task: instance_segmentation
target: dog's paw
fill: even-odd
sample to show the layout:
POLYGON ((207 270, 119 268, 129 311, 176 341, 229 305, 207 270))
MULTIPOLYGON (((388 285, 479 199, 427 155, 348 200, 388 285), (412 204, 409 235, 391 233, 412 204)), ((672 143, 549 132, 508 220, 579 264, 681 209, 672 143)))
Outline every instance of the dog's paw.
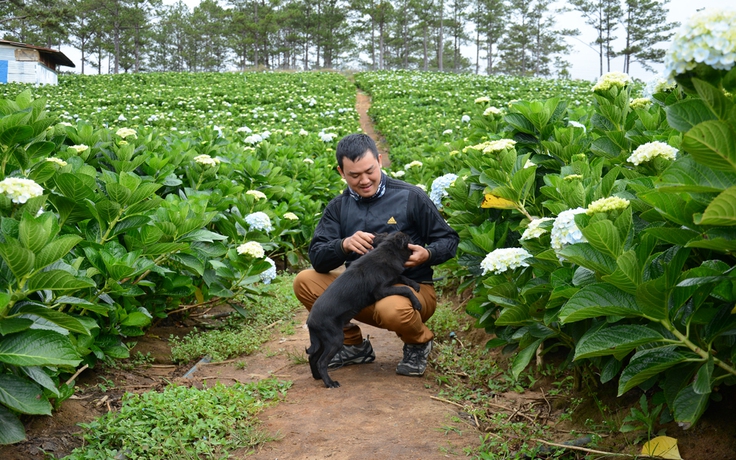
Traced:
POLYGON ((326 388, 336 388, 340 387, 340 385, 338 381, 333 381, 328 384, 328 383, 325 384, 326 388))
POLYGON ((419 303, 415 304, 412 304, 412 306, 415 310, 420 311, 422 310, 422 305, 419 303))

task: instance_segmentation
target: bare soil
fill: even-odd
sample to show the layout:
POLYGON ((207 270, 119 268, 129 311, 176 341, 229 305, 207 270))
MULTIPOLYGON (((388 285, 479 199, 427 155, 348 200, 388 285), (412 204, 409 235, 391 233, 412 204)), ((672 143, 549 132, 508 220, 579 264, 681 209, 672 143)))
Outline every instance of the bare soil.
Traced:
MULTIPOLYGON (((169 335, 182 336, 191 330, 193 323, 170 320, 168 325, 155 327, 139 338, 131 353, 150 354, 155 360, 153 366, 140 366, 131 370, 100 368, 83 372, 77 380, 77 393, 50 416, 24 417, 28 441, 0 448, 2 460, 29 460, 62 457, 82 444, 78 423, 85 422, 120 407, 120 399, 125 392, 141 392, 161 389, 169 382, 193 385, 245 382, 271 377, 294 382, 285 400, 261 413, 262 428, 278 439, 260 446, 254 451, 235 451, 231 457, 264 460, 334 459, 338 460, 385 459, 419 459, 426 460, 464 457, 480 445, 483 436, 505 439, 511 444, 522 442, 513 432, 500 430, 468 414, 468 408, 440 397, 442 375, 431 364, 423 378, 396 376, 395 368, 402 355, 402 343, 393 333, 363 325, 363 334, 369 334, 377 356, 375 362, 331 371, 331 376, 342 384, 338 389, 325 389, 321 380, 312 379, 307 363, 297 363, 295 356, 304 357, 309 335, 305 326, 306 310, 296 314, 296 332, 288 336, 275 330, 272 338, 255 353, 222 363, 200 365, 186 378, 182 377, 196 364, 174 365, 170 360, 169 335)), ((553 380, 541 379, 530 390, 495 394, 487 412, 505 412, 513 422, 548 424, 555 435, 546 441, 559 442, 579 438, 593 425, 602 423, 601 406, 608 408, 609 418, 620 422, 640 395, 634 391, 617 399, 612 385, 599 388, 596 401, 582 393, 572 397, 585 398, 570 420, 561 422, 560 418, 571 399, 549 396, 556 387, 553 380)), ((723 401, 712 405, 699 423, 689 431, 683 431, 673 423, 664 426, 668 435, 678 438, 680 452, 685 460, 736 460, 736 396, 732 388, 722 388, 723 401)), ((612 434, 597 445, 596 449, 612 452, 634 454, 638 449, 624 435, 612 434)), ((482 346, 490 337, 480 330, 457 333, 463 347, 482 346)), ((364 115, 370 101, 359 93, 357 106, 364 115)), ((364 131, 380 140, 369 122, 364 122, 364 131)), ((487 359, 506 360, 497 352, 489 352, 487 359)), ((579 452, 564 458, 583 458, 586 452, 579 452)), ((490 458, 520 458, 497 454, 490 458)), ((489 393, 488 387, 473 390, 489 393)))

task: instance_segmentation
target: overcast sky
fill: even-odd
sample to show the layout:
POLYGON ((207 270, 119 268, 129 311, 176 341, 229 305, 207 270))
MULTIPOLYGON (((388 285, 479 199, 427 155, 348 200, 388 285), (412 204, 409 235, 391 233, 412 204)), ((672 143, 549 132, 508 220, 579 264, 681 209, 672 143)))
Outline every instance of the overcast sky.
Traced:
MULTIPOLYGON (((581 32, 580 36, 573 38, 567 38, 574 51, 566 58, 572 65, 571 72, 572 78, 593 80, 597 79, 599 72, 599 57, 597 51, 590 45, 595 39, 595 33, 592 27, 586 25, 579 15, 573 12, 557 15, 557 28, 578 28, 581 32)), ((671 0, 667 6, 669 10, 668 21, 683 23, 698 10, 704 8, 736 8, 736 0, 671 0)), ((642 69, 638 64, 632 63, 630 74, 645 81, 652 80, 655 75, 642 69)), ((60 49, 78 66, 74 71, 80 72, 80 57, 79 52, 69 46, 65 46, 60 49)), ((611 61, 611 71, 623 71, 623 58, 618 58, 611 61)), ((466 47, 462 52, 474 62, 475 58, 475 47, 466 47)), ((201 0, 183 0, 191 9, 199 4, 201 0)), ((86 66, 86 73, 96 72, 91 67, 86 66)), ((557 7, 568 3, 562 0, 558 0, 557 7)), ((163 0, 167 4, 174 4, 177 0, 163 0)), ((662 71, 664 66, 656 65, 655 70, 662 71)), ((623 32, 619 29, 616 35, 623 37, 623 32)), ((668 45, 662 45, 665 49, 668 45)), ((604 61, 604 73, 606 70, 604 61)))

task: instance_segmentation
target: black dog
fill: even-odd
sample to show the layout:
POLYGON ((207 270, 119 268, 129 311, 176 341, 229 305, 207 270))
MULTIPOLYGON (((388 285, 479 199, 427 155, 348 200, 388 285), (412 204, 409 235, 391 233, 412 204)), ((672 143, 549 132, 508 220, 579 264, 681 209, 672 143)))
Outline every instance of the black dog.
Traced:
POLYGON ((343 327, 364 308, 387 296, 394 295, 401 295, 410 299, 414 309, 421 310, 421 304, 412 291, 404 286, 394 286, 394 284, 405 284, 418 292, 421 285, 402 275, 404 264, 409 258, 412 251, 407 247, 410 242, 409 236, 401 232, 388 234, 377 234, 373 242, 374 249, 363 255, 350 265, 316 300, 307 319, 310 337, 310 346, 306 351, 309 356, 309 364, 314 378, 323 380, 327 388, 335 388, 341 386, 330 378, 327 371, 329 363, 341 348, 344 340, 343 327))

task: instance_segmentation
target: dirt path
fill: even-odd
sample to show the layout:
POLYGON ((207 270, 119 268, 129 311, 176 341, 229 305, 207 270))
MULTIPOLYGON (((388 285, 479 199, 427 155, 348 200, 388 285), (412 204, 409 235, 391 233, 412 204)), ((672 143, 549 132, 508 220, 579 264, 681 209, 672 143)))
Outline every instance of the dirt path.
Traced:
POLYGON ((390 160, 388 155, 389 151, 388 146, 384 138, 376 131, 372 121, 367 112, 370 106, 371 102, 370 96, 358 89, 357 91, 356 104, 355 108, 358 113, 361 127, 365 133, 371 137, 376 143, 380 153, 382 154, 383 166, 386 167, 390 166, 390 160))
MULTIPOLYGON (((430 371, 422 378, 396 376, 395 368, 402 355, 402 343, 393 333, 363 325, 364 334, 369 334, 377 357, 374 363, 350 366, 331 371, 331 376, 342 384, 338 389, 326 389, 321 381, 312 378, 307 364, 293 364, 288 356, 301 355, 309 343, 305 312, 297 315, 299 324, 295 335, 279 338, 265 345, 259 353, 245 359, 246 370, 237 370, 229 366, 209 366, 208 373, 219 378, 243 380, 244 374, 251 378, 261 378, 271 375, 292 381, 293 385, 284 401, 261 414, 260 418, 269 433, 280 436, 280 440, 263 445, 255 454, 246 457, 256 459, 386 459, 441 459, 464 455, 461 448, 479 443, 479 435, 472 426, 461 421, 456 407, 431 399, 438 389, 430 371)), ((247 458, 236 453, 233 458, 247 458)))

